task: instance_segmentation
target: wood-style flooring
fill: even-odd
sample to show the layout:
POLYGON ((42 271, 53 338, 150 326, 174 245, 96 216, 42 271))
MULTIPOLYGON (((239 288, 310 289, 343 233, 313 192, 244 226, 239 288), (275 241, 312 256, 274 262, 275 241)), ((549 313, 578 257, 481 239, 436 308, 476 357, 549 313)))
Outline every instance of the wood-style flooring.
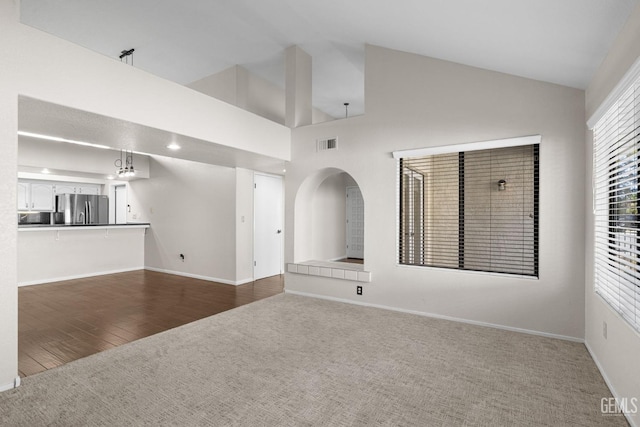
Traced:
POLYGON ((283 276, 275 276, 239 286, 228 285, 145 270, 131 272, 121 273, 19 288, 19 325, 18 360, 20 376, 27 376, 172 328, 283 292, 283 276))
POLYGON ((343 262, 357 264, 364 264, 364 260, 363 259, 355 258, 342 258, 344 259, 339 259, 338 262, 343 262))

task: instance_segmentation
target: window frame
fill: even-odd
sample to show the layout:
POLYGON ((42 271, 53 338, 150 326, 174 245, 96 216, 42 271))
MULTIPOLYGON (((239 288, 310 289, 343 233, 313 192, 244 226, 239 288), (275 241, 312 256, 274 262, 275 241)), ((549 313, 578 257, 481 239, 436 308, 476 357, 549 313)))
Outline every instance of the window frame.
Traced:
POLYGON ((596 121, 592 118, 590 127, 593 131, 593 222, 593 291, 635 331, 640 333, 640 216, 638 199, 640 194, 640 74, 630 82, 624 91, 618 87, 614 92, 618 98, 606 100, 609 108, 596 121))
MULTIPOLYGON (((398 161, 396 165, 397 170, 396 225, 396 265, 405 268, 436 269, 495 275, 503 275, 536 280, 540 279, 540 223, 539 219, 540 209, 540 163, 541 135, 531 135, 527 136, 460 144, 394 151, 392 156, 398 161), (535 148, 534 157, 534 181, 533 208, 534 212, 533 225, 534 234, 533 241, 533 274, 491 270, 484 270, 468 268, 461 268, 462 261, 459 256, 459 263, 457 267, 450 267, 433 265, 401 263, 403 249, 401 235, 403 231, 401 206, 403 194, 403 170, 402 159, 432 155, 455 153, 459 154, 459 164, 464 161, 464 153, 481 150, 516 147, 532 144, 535 148)), ((464 219, 459 218, 459 222, 463 223, 462 227, 458 226, 458 246, 463 245, 464 231, 464 219)), ((458 199, 459 205, 464 206, 464 185, 460 185, 458 189, 459 194, 458 199)), ((427 259, 429 254, 423 253, 422 258, 427 259)), ((425 238, 424 247, 428 244, 425 238)))

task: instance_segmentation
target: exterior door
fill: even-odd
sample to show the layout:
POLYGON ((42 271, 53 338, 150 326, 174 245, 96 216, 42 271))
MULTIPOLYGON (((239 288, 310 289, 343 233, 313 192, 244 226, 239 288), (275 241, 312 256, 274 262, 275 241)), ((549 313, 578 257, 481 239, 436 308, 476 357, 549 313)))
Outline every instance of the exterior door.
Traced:
POLYGON ((283 270, 283 244, 283 184, 282 177, 258 174, 254 174, 254 280, 281 274, 283 270))
POLYGON ((346 231, 346 250, 348 258, 364 259, 364 201, 359 187, 347 187, 346 192, 346 211, 347 218, 346 231))

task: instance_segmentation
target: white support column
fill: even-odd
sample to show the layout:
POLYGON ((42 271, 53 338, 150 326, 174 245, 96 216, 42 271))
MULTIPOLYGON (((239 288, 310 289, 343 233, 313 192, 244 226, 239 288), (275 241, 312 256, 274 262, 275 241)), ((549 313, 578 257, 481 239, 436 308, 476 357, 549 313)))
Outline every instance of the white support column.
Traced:
POLYGON ((285 63, 286 73, 285 86, 286 92, 285 125, 291 128, 312 124, 312 61, 311 56, 295 45, 286 49, 285 54, 285 63))
POLYGON ((17 306, 17 227, 16 223, 17 161, 18 89, 11 77, 14 73, 18 59, 15 47, 19 44, 16 36, 19 23, 19 1, 0 0, 0 39, 4 41, 0 45, 0 67, 3 71, 3 76, 0 80, 0 142, 0 156, 2 163, 0 170, 0 194, 4 202, 0 204, 0 377, 0 391, 18 386, 18 352, 17 337, 18 325, 17 306))

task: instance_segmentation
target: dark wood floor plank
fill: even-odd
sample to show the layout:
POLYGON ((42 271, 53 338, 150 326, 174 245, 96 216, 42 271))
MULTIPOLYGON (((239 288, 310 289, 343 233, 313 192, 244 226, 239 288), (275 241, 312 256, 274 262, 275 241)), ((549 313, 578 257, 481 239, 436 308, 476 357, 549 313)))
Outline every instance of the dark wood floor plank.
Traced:
POLYGON ((27 354, 23 353, 19 353, 20 365, 19 372, 20 376, 26 376, 41 372, 46 370, 47 368, 42 365, 32 358, 27 354))
POLYGON ((19 289, 19 375, 26 376, 117 346, 261 299, 283 292, 283 276, 275 276, 239 286, 228 285, 144 270, 18 288, 19 289))

